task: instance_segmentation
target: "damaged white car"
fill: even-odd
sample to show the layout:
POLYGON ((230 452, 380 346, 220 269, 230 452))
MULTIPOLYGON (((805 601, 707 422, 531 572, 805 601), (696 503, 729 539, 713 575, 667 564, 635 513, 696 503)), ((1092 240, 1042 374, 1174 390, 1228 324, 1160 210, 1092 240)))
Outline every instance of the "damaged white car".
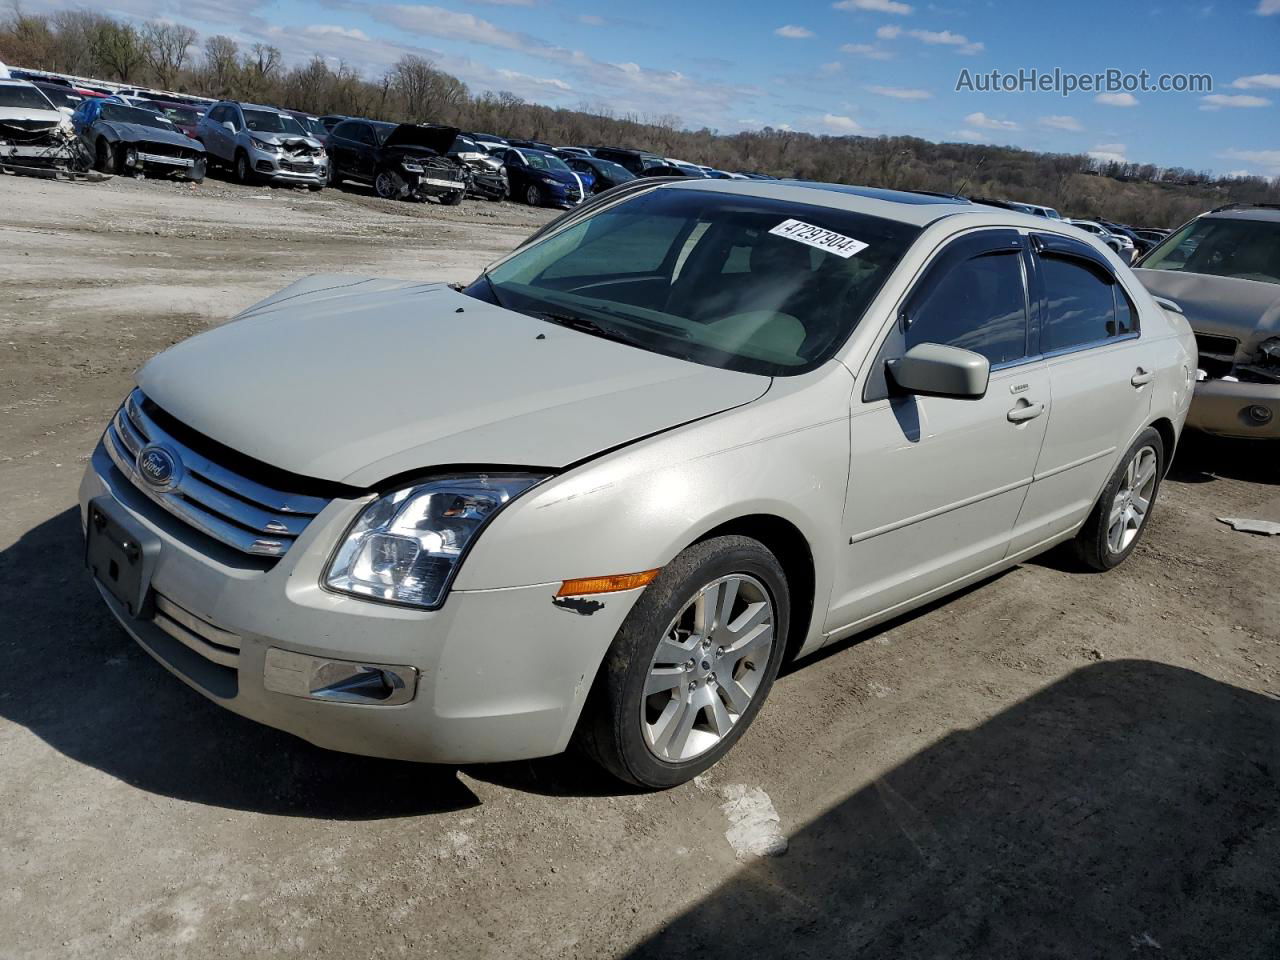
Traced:
POLYGON ((84 170, 87 166, 87 157, 67 116, 53 104, 38 87, 28 81, 0 78, 0 168, 18 172, 48 176, 84 170))

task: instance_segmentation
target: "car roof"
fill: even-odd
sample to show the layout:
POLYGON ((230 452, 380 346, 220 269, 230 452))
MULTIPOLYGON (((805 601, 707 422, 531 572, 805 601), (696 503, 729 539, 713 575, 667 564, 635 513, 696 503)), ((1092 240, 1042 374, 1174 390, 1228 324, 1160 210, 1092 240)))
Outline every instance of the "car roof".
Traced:
POLYGON ((1280 206, 1268 205, 1241 205, 1217 208, 1203 215, 1202 218, 1280 222, 1280 206))

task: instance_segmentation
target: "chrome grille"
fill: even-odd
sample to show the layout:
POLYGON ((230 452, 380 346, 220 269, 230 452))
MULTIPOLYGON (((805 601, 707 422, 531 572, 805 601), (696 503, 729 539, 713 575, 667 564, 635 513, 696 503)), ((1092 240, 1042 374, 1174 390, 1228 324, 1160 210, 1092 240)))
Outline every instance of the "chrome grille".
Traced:
POLYGON ((104 435, 104 444, 111 459, 139 490, 166 510, 213 539, 248 554, 271 557, 283 556, 310 522, 328 503, 327 499, 276 490, 214 462, 166 432, 144 409, 142 392, 135 390, 116 414, 104 435), (166 488, 159 488, 144 478, 138 467, 138 456, 148 446, 159 446, 179 462, 176 482, 166 488))
POLYGON ((156 594, 153 620, 156 626, 172 637, 203 657, 224 667, 237 668, 241 644, 241 636, 218 627, 186 610, 164 596, 156 594))

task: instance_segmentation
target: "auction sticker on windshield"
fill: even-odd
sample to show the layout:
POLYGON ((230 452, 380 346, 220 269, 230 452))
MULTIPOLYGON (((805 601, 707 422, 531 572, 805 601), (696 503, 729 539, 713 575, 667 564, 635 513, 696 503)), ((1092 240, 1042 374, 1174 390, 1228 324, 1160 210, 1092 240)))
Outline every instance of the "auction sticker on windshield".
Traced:
POLYGON ((846 259, 852 257, 868 247, 867 243, 832 231, 793 219, 788 219, 771 229, 768 233, 794 240, 846 259))

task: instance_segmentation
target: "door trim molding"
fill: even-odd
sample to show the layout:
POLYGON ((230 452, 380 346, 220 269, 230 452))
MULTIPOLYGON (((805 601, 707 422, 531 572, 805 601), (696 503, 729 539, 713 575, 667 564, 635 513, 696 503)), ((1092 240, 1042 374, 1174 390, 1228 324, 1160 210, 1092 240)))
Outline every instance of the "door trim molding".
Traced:
POLYGON ((851 536, 848 545, 856 544, 906 527, 983 501, 1030 485, 1036 477, 1028 477, 982 493, 903 519, 851 536))
POLYGON ((1037 482, 1057 475, 1067 471, 1113 454, 1119 447, 1111 446, 1101 451, 1086 456, 1043 472, 1035 474, 1033 479, 1037 482))

